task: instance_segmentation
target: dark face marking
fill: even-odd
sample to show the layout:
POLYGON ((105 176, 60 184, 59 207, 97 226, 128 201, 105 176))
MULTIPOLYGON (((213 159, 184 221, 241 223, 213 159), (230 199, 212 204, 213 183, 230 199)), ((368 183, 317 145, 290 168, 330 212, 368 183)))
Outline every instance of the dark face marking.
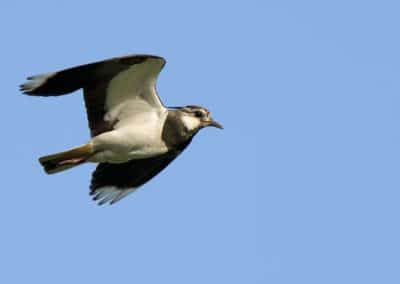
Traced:
POLYGON ((209 116, 209 112, 206 108, 199 106, 193 105, 189 105, 182 108, 180 108, 180 110, 195 117, 200 118, 206 118, 209 116))
POLYGON ((204 117, 204 113, 201 111, 198 110, 194 112, 194 115, 199 118, 200 118, 204 117))
POLYGON ((221 129, 223 129, 222 125, 218 123, 211 118, 210 113, 206 108, 200 106, 194 105, 190 105, 177 109, 183 112, 187 115, 190 115, 196 118, 200 121, 200 125, 198 130, 205 127, 212 126, 221 129))
POLYGON ((170 149, 174 149, 180 151, 184 149, 191 141, 191 140, 196 133, 189 133, 185 127, 181 118, 184 114, 178 109, 176 110, 169 110, 163 129, 162 134, 162 138, 166 145, 170 149))

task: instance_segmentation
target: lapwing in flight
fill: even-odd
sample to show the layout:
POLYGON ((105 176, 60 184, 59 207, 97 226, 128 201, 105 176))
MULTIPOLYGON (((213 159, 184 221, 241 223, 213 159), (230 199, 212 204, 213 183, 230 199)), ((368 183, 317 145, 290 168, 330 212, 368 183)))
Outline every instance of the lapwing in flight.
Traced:
POLYGON ((19 86, 22 92, 31 96, 58 96, 68 94, 82 88, 91 136, 89 142, 81 146, 62 152, 42 157, 39 160, 46 173, 51 174, 57 173, 88 162, 98 163, 91 180, 90 193, 99 205, 117 202, 154 177, 172 162, 190 143, 192 139, 200 129, 210 126, 222 129, 221 125, 212 119, 208 110, 204 107, 193 105, 171 108, 165 107, 158 96, 155 88, 156 80, 166 61, 161 57, 150 55, 130 55, 79 66, 52 73, 28 77, 28 82, 19 86))

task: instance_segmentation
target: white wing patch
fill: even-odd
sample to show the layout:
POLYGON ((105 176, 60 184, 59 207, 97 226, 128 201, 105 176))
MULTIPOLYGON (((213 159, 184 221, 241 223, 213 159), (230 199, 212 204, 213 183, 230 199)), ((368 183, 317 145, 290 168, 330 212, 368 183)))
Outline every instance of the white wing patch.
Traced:
POLYGON ((124 112, 125 116, 134 115, 137 113, 153 111, 160 111, 164 112, 166 110, 156 93, 155 84, 157 77, 163 65, 163 61, 159 59, 149 58, 144 63, 132 65, 131 67, 126 70, 121 72, 110 81, 107 90, 106 107, 107 113, 105 119, 113 121, 118 119, 121 120, 120 114, 124 112), (127 109, 127 105, 129 105, 129 115, 126 115, 127 109))
POLYGON ((155 88, 156 79, 165 61, 158 59, 151 58, 142 63, 133 65, 126 70, 121 72, 112 79, 108 85, 105 105, 106 111, 104 118, 105 121, 115 122, 113 126, 114 131, 105 133, 94 138, 93 142, 96 148, 106 149, 111 148, 107 145, 117 145, 111 152, 112 155, 103 161, 112 162, 114 158, 120 159, 123 157, 122 161, 128 161, 131 159, 146 158, 165 153, 168 150, 161 138, 163 125, 169 111, 163 106, 156 93, 155 88))
POLYGON ((106 187, 101 187, 96 189, 91 195, 93 195, 93 199, 94 201, 98 201, 98 205, 102 205, 108 202, 112 205, 136 190, 137 188, 122 189, 115 186, 104 186, 106 187))

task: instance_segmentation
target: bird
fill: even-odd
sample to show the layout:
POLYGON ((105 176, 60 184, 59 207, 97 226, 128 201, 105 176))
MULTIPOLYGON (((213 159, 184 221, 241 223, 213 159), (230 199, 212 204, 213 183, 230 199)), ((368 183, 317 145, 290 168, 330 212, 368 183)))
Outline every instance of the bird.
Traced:
POLYGON ((215 121, 205 107, 194 105, 178 107, 167 107, 163 104, 156 91, 156 79, 166 63, 165 58, 155 55, 136 54, 127 56, 117 57, 53 72, 28 77, 26 82, 20 85, 20 92, 30 96, 59 96, 69 94, 82 88, 90 133, 90 138, 87 143, 62 152, 40 157, 39 161, 47 174, 55 174, 89 162, 98 163, 91 176, 90 195, 99 205, 116 203, 157 175, 185 150, 199 130, 208 127, 223 129, 222 125, 215 121))

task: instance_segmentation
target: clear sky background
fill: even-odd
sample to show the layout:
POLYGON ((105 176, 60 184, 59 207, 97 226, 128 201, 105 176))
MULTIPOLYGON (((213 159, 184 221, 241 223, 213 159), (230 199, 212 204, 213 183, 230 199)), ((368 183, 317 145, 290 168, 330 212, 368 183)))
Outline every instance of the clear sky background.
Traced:
POLYGON ((399 1, 393 1, 93 1, 13 1, 0 2, 1 62, 1 130, 0 283, 308 283, 400 283, 400 174, 400 78, 399 1), (34 98, 21 95, 17 87, 27 76, 132 53, 148 53, 164 56, 168 62, 159 78, 157 91, 168 106, 198 104, 208 107, 226 129, 204 129, 184 153, 166 170, 138 191, 114 206, 99 207, 88 197, 88 186, 93 165, 87 165, 53 176, 46 176, 37 162, 39 156, 63 150, 86 142, 89 136, 81 93, 55 98, 34 98))

